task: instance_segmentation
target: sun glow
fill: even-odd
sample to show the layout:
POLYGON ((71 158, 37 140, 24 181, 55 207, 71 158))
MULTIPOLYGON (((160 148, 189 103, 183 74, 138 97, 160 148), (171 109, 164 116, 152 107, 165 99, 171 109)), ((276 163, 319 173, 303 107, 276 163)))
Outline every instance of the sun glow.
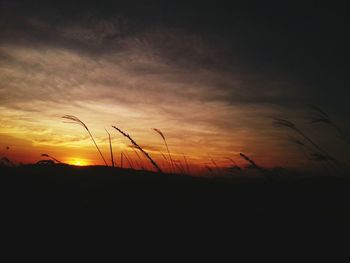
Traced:
POLYGON ((85 166, 89 165, 89 162, 86 160, 78 158, 72 158, 69 162, 69 164, 77 166, 85 166))

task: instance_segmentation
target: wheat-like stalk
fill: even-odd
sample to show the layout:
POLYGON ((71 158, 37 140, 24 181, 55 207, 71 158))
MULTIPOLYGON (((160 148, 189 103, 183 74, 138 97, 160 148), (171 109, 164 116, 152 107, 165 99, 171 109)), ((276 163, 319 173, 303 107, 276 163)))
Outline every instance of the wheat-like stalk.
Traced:
POLYGON ((111 126, 124 136, 129 139, 132 144, 146 156, 146 157, 156 169, 158 172, 162 173, 162 171, 155 161, 151 158, 149 154, 145 151, 132 139, 130 135, 124 132, 115 126, 111 126))
POLYGON ((242 153, 240 153, 240 156, 252 165, 254 168, 259 169, 261 168, 250 158, 246 155, 242 153))
POLYGON ((123 153, 123 155, 127 161, 129 165, 130 168, 133 169, 134 169, 134 167, 133 163, 131 159, 127 154, 128 153, 123 153))
POLYGON ((228 169, 232 171, 235 170, 241 170, 241 166, 240 168, 237 164, 232 158, 228 157, 223 157, 228 160, 232 163, 232 166, 228 168, 228 169))
POLYGON ((183 174, 186 174, 186 172, 183 166, 181 161, 179 160, 173 159, 174 164, 178 169, 179 172, 183 174))
POLYGON ((167 158, 164 153, 160 151, 161 154, 164 159, 168 162, 169 162, 167 158))
POLYGON ((207 153, 207 155, 210 161, 213 165, 215 168, 217 173, 220 173, 220 168, 217 164, 215 160, 211 157, 209 153, 207 153))
POLYGON ((231 158, 230 157, 226 157, 224 158, 228 160, 234 165, 232 166, 237 166, 238 167, 237 163, 231 158))
POLYGON ((213 158, 210 158, 211 161, 215 167, 219 170, 219 167, 213 158))
POLYGON ((105 130, 108 135, 110 150, 111 159, 112 167, 115 167, 114 160, 113 152, 112 147, 111 137, 109 132, 108 132, 106 128, 105 129, 105 130))
POLYGON ((53 157, 48 154, 44 154, 46 153, 40 155, 43 157, 47 157, 57 162, 57 163, 61 163, 62 162, 57 159, 53 157))
MULTIPOLYGON (((283 119, 276 118, 273 120, 275 120, 273 124, 278 127, 287 128, 291 129, 292 130, 298 134, 304 139, 312 145, 319 153, 316 153, 320 156, 323 156, 323 160, 327 162, 330 162, 330 165, 335 165, 337 169, 338 164, 339 165, 336 159, 323 149, 317 144, 308 136, 293 123, 287 120, 283 119)), ((323 119, 327 120, 328 116, 326 113, 319 109, 319 114, 321 114, 323 119)), ((295 144, 296 142, 300 145, 301 145, 299 141, 298 142, 294 140, 295 144)), ((316 160, 314 156, 313 160, 316 160)), ((317 118, 320 120, 322 118, 317 118)))
POLYGON ((242 153, 240 153, 240 156, 244 159, 251 164, 252 167, 258 170, 264 175, 266 174, 266 170, 261 167, 254 162, 251 158, 246 155, 242 153))
POLYGON ((14 162, 12 162, 9 158, 5 157, 2 157, 0 160, 0 165, 2 164, 6 166, 16 167, 15 166, 14 162))
POLYGON ((163 140, 167 150, 169 159, 171 163, 172 170, 174 170, 174 163, 171 156, 168 146, 165 136, 162 131, 158 130, 160 129, 153 128, 153 130, 161 136, 163 140))
POLYGON ((72 115, 63 115, 62 118, 70 120, 70 121, 66 123, 70 123, 77 124, 79 125, 86 129, 95 146, 104 162, 107 167, 108 165, 99 148, 89 129, 86 124, 76 117, 72 115))
POLYGON ((335 160, 331 157, 320 153, 313 153, 311 154, 312 158, 310 159, 314 160, 319 161, 333 161, 335 160))
POLYGON ((145 170, 145 167, 143 165, 143 161, 139 154, 137 152, 134 148, 135 147, 130 147, 136 155, 138 158, 140 162, 140 163, 137 161, 136 161, 138 165, 141 169, 145 170))
POLYGON ((186 156, 183 154, 183 156, 185 163, 188 175, 189 174, 190 175, 191 174, 189 164, 188 164, 186 156))
MULTIPOLYGON (((331 157, 331 155, 329 154, 323 149, 318 145, 309 137, 303 132, 293 123, 287 120, 278 118, 275 118, 273 124, 277 127, 283 127, 288 128, 296 132, 297 133, 310 143, 315 148, 319 151, 331 157)), ((332 158, 334 159, 333 156, 332 158)))
POLYGON ((205 165, 205 168, 211 173, 213 173, 213 171, 211 167, 207 165, 205 165))
MULTIPOLYGON (((310 149, 310 146, 297 138, 296 138, 292 136, 288 136, 288 140, 292 143, 297 146, 300 151, 304 156, 306 160, 306 161, 310 160, 314 160, 309 158, 309 151, 313 151, 311 147, 310 149)), ((311 163, 312 166, 314 166, 314 163, 311 163)), ((324 163, 323 165, 325 165, 324 163)), ((328 169, 327 167, 326 169, 328 169)))
POLYGON ((311 108, 313 116, 312 116, 309 118, 311 123, 323 123, 332 127, 336 130, 337 134, 337 137, 341 138, 343 140, 348 143, 350 143, 350 138, 344 134, 344 133, 341 129, 331 118, 327 113, 318 107, 316 106, 310 105, 309 107, 311 108))

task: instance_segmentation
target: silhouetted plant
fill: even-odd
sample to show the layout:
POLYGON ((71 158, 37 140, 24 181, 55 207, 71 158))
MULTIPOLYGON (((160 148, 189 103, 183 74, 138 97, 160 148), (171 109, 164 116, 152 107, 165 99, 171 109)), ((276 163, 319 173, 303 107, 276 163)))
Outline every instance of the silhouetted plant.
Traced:
POLYGON ((241 171, 242 170, 239 166, 233 165, 233 166, 228 167, 225 169, 231 172, 236 171, 241 171))
POLYGON ((330 157, 330 156, 319 153, 313 153, 311 154, 312 158, 310 159, 314 160, 319 161, 334 161, 334 158, 330 157))
POLYGON ((249 157, 246 155, 242 153, 240 153, 240 156, 250 164, 252 168, 259 170, 259 171, 265 175, 266 174, 266 170, 261 167, 254 162, 256 161, 254 161, 249 157))
POLYGON ((228 160, 232 163, 232 166, 226 168, 225 170, 231 173, 235 172, 236 171, 240 171, 242 170, 232 158, 228 157, 223 157, 228 160))
POLYGON ((105 130, 108 135, 110 150, 111 159, 112 167, 115 167, 114 160, 113 152, 112 147, 111 138, 110 134, 107 130, 106 128, 105 130))
POLYGON ((52 160, 40 160, 35 164, 42 165, 53 165, 56 163, 52 160))
POLYGON ((186 166, 187 174, 191 175, 189 174, 191 174, 189 164, 188 164, 186 156, 183 154, 184 160, 186 166))
POLYGON ((138 158, 140 162, 140 163, 137 161, 136 161, 138 165, 141 169, 145 170, 145 167, 143 165, 143 161, 137 152, 134 148, 135 147, 130 146, 130 147, 138 158))
POLYGON ((174 164, 177 168, 179 172, 179 173, 184 174, 186 174, 186 172, 182 163, 181 160, 179 160, 173 159, 173 162, 174 164))
POLYGON ((127 154, 128 153, 123 153, 123 155, 127 161, 129 165, 130 168, 133 169, 134 169, 134 166, 131 160, 127 154))
MULTIPOLYGON (((170 161, 163 152, 159 151, 159 152, 165 161, 166 165, 166 167, 171 167, 172 165, 170 161)), ((174 173, 176 171, 170 168, 169 171, 170 173, 174 173)))
POLYGON ((259 169, 261 168, 250 158, 249 157, 242 153, 240 153, 240 156, 252 165, 254 168, 259 169))
POLYGON ((124 136, 129 139, 132 144, 144 154, 151 163, 156 169, 158 172, 162 173, 162 171, 155 161, 151 158, 149 154, 140 147, 130 136, 130 135, 124 132, 115 126, 111 126, 124 136))
POLYGON ((63 163, 57 159, 53 157, 48 154, 41 154, 42 157, 47 157, 53 160, 58 163, 63 163))
MULTIPOLYGON (((311 160, 315 161, 315 160, 309 157, 309 155, 308 151, 312 151, 309 146, 300 140, 292 136, 288 136, 288 140, 295 145, 296 145, 301 152, 304 156, 306 160, 311 160)), ((328 167, 324 167, 327 169, 328 171, 328 167)), ((313 162, 311 165, 314 166, 313 162)), ((325 165, 324 163, 323 165, 325 165)))
POLYGON ((210 161, 213 165, 215 167, 215 171, 213 168, 212 171, 213 173, 216 172, 216 174, 220 173, 220 169, 216 162, 215 161, 210 155, 210 154, 207 153, 207 155, 210 161))
POLYGON ((204 167, 211 173, 213 173, 213 171, 211 167, 207 165, 204 167))
MULTIPOLYGON (((339 169, 340 169, 337 160, 326 151, 323 149, 317 144, 308 136, 302 131, 293 123, 287 120, 283 119, 275 118, 273 124, 278 127, 287 128, 288 128, 295 132, 312 145, 319 153, 316 153, 320 156, 323 156, 323 161, 329 162, 330 166, 334 165, 334 168, 339 169)), ((303 144, 305 147, 309 147, 307 145, 302 142, 296 139, 294 139, 294 143, 301 145, 303 144)), ((328 115, 321 110, 320 111, 320 115, 321 113, 324 118, 327 118, 328 115)), ((309 158, 309 159, 317 161, 318 160, 313 157, 311 158, 309 158)), ((315 120, 316 122, 316 119, 320 120, 321 118, 316 118, 315 120)), ((327 166, 326 169, 328 169, 327 166)))
POLYGON ((174 166, 173 162, 168 146, 166 139, 164 135, 159 129, 153 128, 153 130, 159 134, 162 138, 166 147, 168 153, 169 159, 171 163, 172 170, 174 170, 174 166))
POLYGON ((288 136, 288 140, 293 143, 298 145, 299 146, 307 147, 305 146, 307 145, 300 140, 294 137, 290 136, 288 136))
POLYGON ((95 141, 95 140, 92 135, 86 124, 76 117, 72 115, 63 115, 62 118, 70 120, 70 121, 66 123, 70 123, 77 124, 79 125, 86 129, 95 146, 104 162, 107 167, 108 165, 99 148, 95 141))
POLYGON ((238 167, 240 170, 240 168, 237 164, 232 158, 228 157, 223 157, 226 159, 230 161, 233 165, 233 167, 238 167))
POLYGON ((293 123, 287 120, 278 118, 275 118, 273 124, 278 127, 287 128, 288 128, 292 130, 301 136, 317 149, 319 151, 324 154, 329 156, 329 158, 333 158, 335 161, 335 158, 334 158, 324 150, 309 137, 303 132, 293 123))
POLYGON ((341 138, 343 140, 348 143, 350 143, 350 138, 344 134, 344 133, 339 127, 330 117, 327 113, 318 107, 316 106, 310 105, 309 107, 311 108, 313 116, 312 116, 309 118, 311 123, 322 123, 332 127, 333 128, 338 132, 337 137, 341 138))
POLYGON ((160 151, 161 154, 164 159, 168 162, 169 162, 169 161, 163 152, 160 151))
POLYGON ((14 167, 15 165, 15 163, 10 160, 10 159, 6 157, 2 157, 0 160, 0 165, 9 166, 14 167))
POLYGON ((213 158, 210 158, 211 161, 217 170, 219 170, 219 167, 213 158))

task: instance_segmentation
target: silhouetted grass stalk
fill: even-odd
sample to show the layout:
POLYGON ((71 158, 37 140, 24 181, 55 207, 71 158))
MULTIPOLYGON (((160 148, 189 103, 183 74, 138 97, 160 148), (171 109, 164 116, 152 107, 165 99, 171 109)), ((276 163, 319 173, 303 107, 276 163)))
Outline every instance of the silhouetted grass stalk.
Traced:
POLYGON ((289 128, 297 133, 301 136, 312 145, 319 151, 327 155, 327 156, 331 156, 329 154, 318 145, 309 137, 303 132, 293 123, 287 120, 276 118, 274 123, 276 126, 289 128))
POLYGON ((221 173, 220 172, 220 168, 219 167, 212 157, 207 153, 208 157, 213 165, 214 165, 216 173, 217 174, 221 173))
POLYGON ((108 129, 105 129, 105 130, 108 135, 110 150, 111 159, 112 167, 115 167, 113 153, 111 139, 110 133, 106 130, 108 129))
POLYGON ((345 142, 350 143, 350 138, 347 136, 345 134, 340 128, 330 117, 327 113, 318 107, 316 106, 310 105, 310 107, 313 111, 314 116, 311 117, 310 120, 311 123, 323 123, 330 126, 336 130, 338 134, 338 137, 344 140, 345 142))
POLYGON ((266 172, 265 169, 264 169, 255 163, 251 158, 246 155, 242 153, 240 153, 240 156, 248 162, 256 169, 258 170, 265 175, 266 172))
POLYGON ((81 120, 76 117, 72 115, 66 115, 62 116, 62 118, 70 120, 71 121, 66 123, 72 123, 80 125, 85 128, 93 142, 100 155, 104 162, 107 167, 108 165, 99 148, 95 141, 95 140, 92 135, 90 131, 85 123, 81 121, 81 120))
POLYGON ((274 124, 278 127, 281 127, 288 128, 300 135, 303 138, 313 146, 316 150, 320 152, 316 154, 320 156, 322 155, 324 157, 315 159, 313 160, 330 162, 330 165, 334 164, 336 168, 339 168, 337 164, 337 162, 335 158, 331 156, 328 152, 323 149, 302 131, 293 123, 287 120, 278 118, 275 118, 274 124))
POLYGON ((180 174, 186 174, 186 172, 183 166, 181 161, 179 160, 173 160, 174 163, 176 167, 177 167, 180 174))
POLYGON ((138 158, 140 162, 140 163, 137 162, 139 167, 144 170, 145 170, 145 167, 143 165, 143 161, 137 152, 133 147, 132 149, 134 153, 135 153, 138 158))
POLYGON ((149 154, 140 147, 129 135, 121 130, 115 126, 111 126, 124 136, 129 139, 132 144, 144 154, 151 163, 156 169, 158 172, 162 173, 162 171, 155 161, 151 158, 149 154))
POLYGON ((165 155, 163 155, 165 154, 160 151, 161 154, 164 159, 168 162, 169 162, 169 161, 165 155))
POLYGON ((41 154, 42 157, 47 157, 53 160, 58 163, 63 163, 57 159, 53 157, 48 154, 41 154))
MULTIPOLYGON (((305 158, 306 164, 307 166, 310 163, 313 169, 316 170, 317 170, 317 167, 315 167, 314 162, 308 162, 309 160, 314 161, 316 160, 310 159, 309 155, 307 151, 312 151, 308 145, 298 139, 291 136, 289 136, 288 139, 289 141, 298 147, 305 158)), ((326 167, 325 168, 328 172, 328 167, 326 167)))
POLYGON ((232 166, 237 166, 238 167, 237 163, 231 158, 230 157, 226 157, 224 158, 228 160, 234 165, 232 166))
POLYGON ((129 165, 130 168, 133 169, 134 169, 134 166, 131 160, 131 158, 126 154, 128 153, 124 153, 123 155, 127 161, 129 165))
POLYGON ((188 164, 186 156, 183 154, 184 159, 187 171, 188 174, 190 175, 191 174, 189 164, 188 164))
POLYGON ((166 139, 163 133, 158 129, 154 128, 153 130, 159 134, 162 138, 166 147, 168 153, 169 159, 171 163, 172 170, 174 170, 174 163, 171 156, 168 146, 166 139))

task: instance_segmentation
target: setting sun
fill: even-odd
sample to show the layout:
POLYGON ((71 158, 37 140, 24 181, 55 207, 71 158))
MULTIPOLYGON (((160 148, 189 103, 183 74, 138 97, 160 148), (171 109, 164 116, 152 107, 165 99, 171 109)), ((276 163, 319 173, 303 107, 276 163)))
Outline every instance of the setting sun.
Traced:
POLYGON ((77 166, 85 166, 89 165, 88 161, 83 159, 75 158, 73 160, 72 158, 69 162, 69 164, 77 166))

